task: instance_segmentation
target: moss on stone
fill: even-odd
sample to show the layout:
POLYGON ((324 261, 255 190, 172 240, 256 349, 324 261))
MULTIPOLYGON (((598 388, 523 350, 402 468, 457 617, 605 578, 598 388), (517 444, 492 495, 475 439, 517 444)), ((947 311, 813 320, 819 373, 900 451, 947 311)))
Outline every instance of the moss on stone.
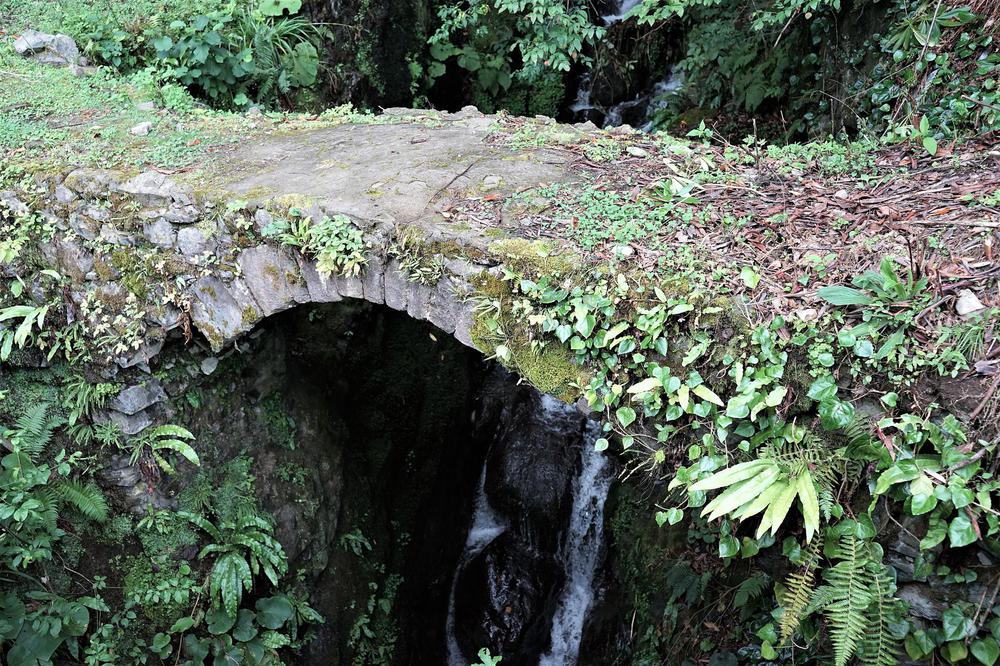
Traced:
POLYGON ((547 275, 564 275, 572 272, 582 264, 580 257, 574 253, 562 250, 551 241, 543 240, 531 240, 520 238, 509 238, 491 242, 487 251, 505 264, 524 274, 536 276, 547 275))
POLYGON ((491 274, 483 273, 475 282, 478 297, 499 304, 499 309, 483 308, 477 311, 470 332, 473 343, 483 354, 494 355, 498 346, 503 345, 510 351, 508 361, 512 369, 540 391, 550 394, 566 402, 572 402, 581 394, 580 387, 589 383, 589 374, 586 368, 575 363, 571 351, 554 341, 543 344, 533 344, 533 338, 526 324, 512 316, 508 307, 512 294, 507 283, 491 274))

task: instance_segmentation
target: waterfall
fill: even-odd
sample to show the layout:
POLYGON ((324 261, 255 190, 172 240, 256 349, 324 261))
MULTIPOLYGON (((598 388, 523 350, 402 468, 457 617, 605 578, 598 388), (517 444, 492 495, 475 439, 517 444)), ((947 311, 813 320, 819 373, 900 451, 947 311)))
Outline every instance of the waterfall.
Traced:
POLYGON ((486 464, 484 462, 474 503, 474 516, 465 543, 462 554, 451 583, 446 627, 447 649, 447 666, 468 666, 459 647, 455 632, 455 604, 456 588, 459 576, 464 566, 507 528, 489 503, 485 490, 486 464))
POLYGON ((631 10, 642 2, 642 0, 619 0, 613 13, 601 17, 606 26, 621 21, 631 10))
MULTIPOLYGON (((600 434, 600 425, 588 422, 585 431, 573 445, 580 448, 580 467, 572 482, 572 497, 569 520, 563 529, 558 550, 552 553, 561 565, 565 581, 551 620, 550 651, 539 658, 539 666, 576 666, 586 617, 595 598, 594 581, 601 555, 604 523, 604 506, 614 474, 609 460, 593 446, 600 434)), ((459 579, 463 571, 491 542, 508 529, 509 524, 490 504, 485 488, 488 462, 484 464, 474 502, 474 513, 463 551, 451 582, 446 629, 447 666, 469 666, 458 642, 456 627, 456 598, 459 579)), ((542 395, 534 415, 537 422, 564 427, 578 428, 581 421, 574 408, 548 395, 542 395)), ((497 598, 496 581, 489 581, 491 594, 497 598)))
POLYGON ((540 659, 539 666, 576 666, 585 620, 594 598, 594 580, 599 562, 603 534, 604 506, 613 477, 607 457, 593 448, 601 429, 595 424, 591 424, 581 446, 582 465, 580 474, 574 482, 572 511, 568 532, 561 552, 566 574, 566 583, 558 606, 553 616, 550 651, 540 659))

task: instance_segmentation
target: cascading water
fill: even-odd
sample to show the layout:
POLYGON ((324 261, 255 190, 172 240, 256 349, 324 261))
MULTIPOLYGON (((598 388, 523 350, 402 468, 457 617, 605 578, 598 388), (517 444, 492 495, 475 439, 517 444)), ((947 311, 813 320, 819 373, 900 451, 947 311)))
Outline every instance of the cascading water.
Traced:
POLYGON ((566 574, 566 583, 558 606, 553 616, 550 651, 540 659, 539 666, 574 666, 577 662, 584 624, 594 598, 594 580, 600 558, 604 521, 604 507, 613 477, 607 457, 593 448, 601 429, 595 424, 591 424, 581 446, 582 469, 574 484, 572 512, 568 532, 561 552, 566 574))
MULTIPOLYGON (((544 633, 538 636, 538 645, 544 646, 548 637, 548 652, 541 656, 542 646, 518 658, 538 659, 539 666, 576 666, 586 618, 595 598, 594 581, 602 553, 604 514, 604 506, 613 478, 611 464, 605 456, 593 448, 601 429, 596 423, 588 423, 571 407, 550 396, 542 396, 534 407, 532 422, 544 425, 541 431, 557 437, 556 433, 564 433, 570 445, 566 471, 574 470, 566 483, 567 521, 560 530, 559 542, 546 556, 561 573, 552 580, 565 581, 553 590, 551 624, 544 622, 544 633)), ((514 534, 520 532, 491 505, 487 493, 487 468, 492 469, 487 461, 482 471, 475 499, 474 513, 463 551, 451 583, 446 630, 447 666, 469 666, 459 642, 458 620, 467 622, 468 618, 456 618, 456 607, 462 607, 458 600, 460 576, 494 546, 503 533, 514 534)), ((491 599, 511 599, 503 596, 513 579, 489 576, 485 582, 491 599)), ((552 446, 561 446, 558 442, 543 438, 538 443, 551 442, 552 446)), ((513 608, 523 608, 514 601, 513 608)))
MULTIPOLYGON (((593 88, 595 84, 595 72, 591 71, 584 72, 580 78, 575 99, 569 109, 581 119, 599 121, 603 128, 617 127, 628 121, 643 131, 652 131, 655 114, 667 106, 672 95, 680 91, 683 86, 684 78, 681 72, 671 67, 663 78, 630 98, 611 105, 601 104, 593 99, 593 88)), ((642 0, 618 0, 612 6, 610 13, 601 16, 601 20, 607 28, 623 21, 642 0)))
POLYGON ((624 19, 627 14, 635 7, 640 4, 643 0, 620 0, 615 6, 614 11, 610 14, 602 16, 602 19, 605 25, 610 25, 618 22, 624 19))
POLYGON ((461 558, 452 580, 449 599, 446 630, 447 648, 447 666, 467 666, 457 641, 455 629, 455 600, 458 575, 466 564, 487 545, 507 528, 502 520, 489 503, 485 490, 486 469, 484 464, 477 490, 473 520, 468 533, 461 558))

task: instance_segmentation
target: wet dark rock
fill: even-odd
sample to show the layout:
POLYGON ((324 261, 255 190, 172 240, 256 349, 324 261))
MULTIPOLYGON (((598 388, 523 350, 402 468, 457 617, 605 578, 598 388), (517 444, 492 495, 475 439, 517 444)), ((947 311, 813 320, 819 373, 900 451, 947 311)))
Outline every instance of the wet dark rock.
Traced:
POLYGON ((585 418, 578 413, 546 408, 544 403, 555 399, 523 391, 510 409, 498 433, 487 465, 486 492, 492 505, 510 520, 517 530, 532 542, 551 551, 555 551, 561 529, 566 525, 572 502, 572 482, 578 467, 578 447, 585 425, 585 418))
POLYGON ((131 386, 123 390, 107 404, 109 408, 127 415, 133 415, 161 401, 166 401, 167 397, 161 385, 156 380, 151 380, 139 385, 131 386))
POLYGON ((456 588, 456 617, 461 619, 456 632, 459 645, 465 655, 474 655, 482 646, 490 646, 494 654, 503 654, 504 663, 534 665, 547 646, 551 627, 551 618, 563 580, 561 569, 553 556, 531 548, 512 533, 506 532, 487 545, 461 572, 456 588))

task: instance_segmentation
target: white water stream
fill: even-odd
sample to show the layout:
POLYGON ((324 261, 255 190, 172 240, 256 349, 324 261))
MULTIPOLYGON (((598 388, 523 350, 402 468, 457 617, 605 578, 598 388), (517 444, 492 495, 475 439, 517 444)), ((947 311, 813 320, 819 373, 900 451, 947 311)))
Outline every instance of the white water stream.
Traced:
POLYGON ((475 500, 473 521, 466 539, 462 555, 452 579, 449 600, 446 629, 447 649, 447 666, 468 666, 458 645, 455 630, 455 599, 457 582, 461 571, 479 552, 506 529, 500 517, 491 506, 485 492, 485 483, 486 469, 485 464, 480 477, 475 500))
POLYGON ((604 506, 613 477, 607 457, 593 448, 601 429, 595 424, 591 424, 581 446, 582 465, 580 474, 574 481, 572 512, 567 537, 562 549, 562 559, 565 569, 566 581, 559 604, 553 616, 550 651, 540 659, 539 666, 576 666, 584 624, 594 598, 594 580, 600 558, 604 521, 604 506))
MULTIPOLYGON (((552 619, 550 651, 540 658, 539 666, 576 666, 585 620, 595 597, 594 580, 600 560, 604 522, 604 506, 613 478, 611 467, 605 455, 595 450, 594 445, 600 433, 599 425, 591 423, 581 441, 581 466, 579 475, 574 479, 571 515, 559 553, 565 575, 565 584, 552 619)), ((447 650, 447 666, 468 666, 456 639, 455 601, 457 580, 462 569, 494 539, 508 528, 490 504, 484 490, 486 469, 484 465, 477 490, 473 520, 451 585, 446 628, 447 650)), ((545 394, 540 405, 543 416, 555 417, 573 408, 545 394)))

